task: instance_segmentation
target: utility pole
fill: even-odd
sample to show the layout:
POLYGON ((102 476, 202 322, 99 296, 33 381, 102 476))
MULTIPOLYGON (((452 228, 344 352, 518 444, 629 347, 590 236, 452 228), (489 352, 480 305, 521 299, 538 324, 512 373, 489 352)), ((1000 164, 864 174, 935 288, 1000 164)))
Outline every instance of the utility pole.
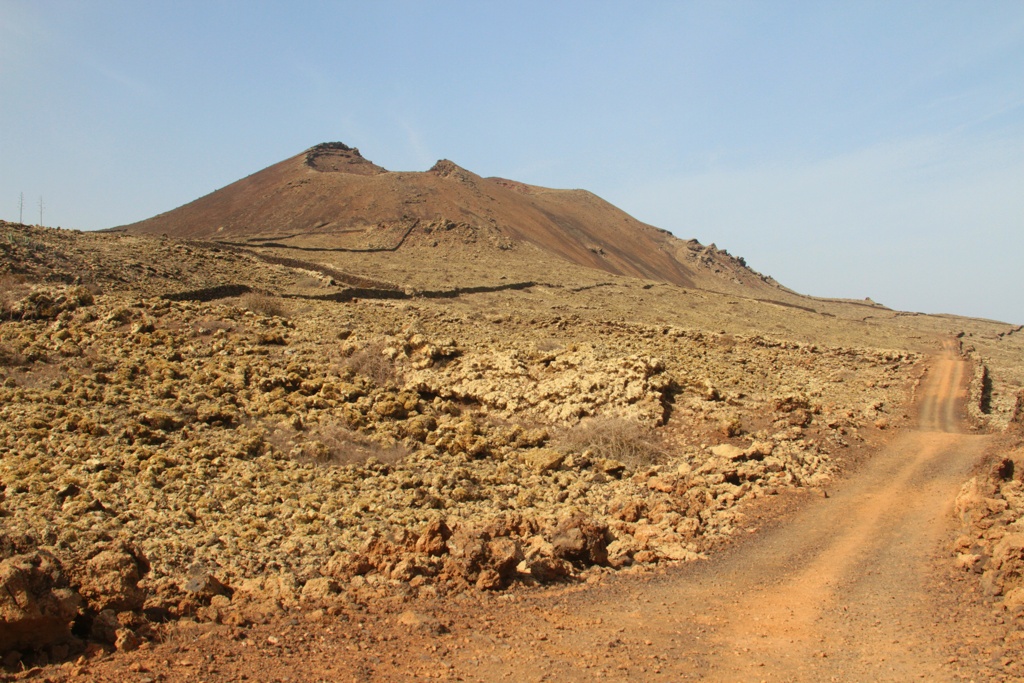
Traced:
POLYGON ((23 219, 24 197, 24 193, 21 191, 19 199, 19 223, 23 225, 23 219))
POLYGON ((40 195, 39 202, 39 225, 42 226, 43 224, 43 199, 40 195))

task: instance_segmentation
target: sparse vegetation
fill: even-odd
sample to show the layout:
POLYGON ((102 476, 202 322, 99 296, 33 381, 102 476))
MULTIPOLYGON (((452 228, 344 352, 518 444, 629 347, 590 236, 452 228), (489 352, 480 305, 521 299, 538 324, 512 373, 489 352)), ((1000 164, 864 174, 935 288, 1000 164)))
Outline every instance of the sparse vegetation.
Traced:
POLYGON ((737 437, 743 433, 741 419, 737 416, 729 416, 720 421, 719 425, 721 433, 728 438, 737 437))
POLYGON ((26 358, 6 344, 0 343, 0 367, 8 367, 26 365, 26 358))
POLYGON ((345 366, 355 374, 368 378, 378 386, 386 386, 394 382, 396 378, 395 366, 393 360, 386 355, 386 347, 383 342, 377 341, 353 353, 347 360, 345 366))
POLYGON ((321 465, 360 465, 372 459, 391 465, 397 464, 408 455, 408 449, 397 443, 387 446, 377 443, 335 422, 326 422, 301 430, 277 430, 266 441, 279 450, 287 453, 299 462, 309 462, 321 465))
POLYGON ((564 344, 554 339, 543 339, 536 342, 536 350, 541 353, 547 353, 561 350, 564 346, 564 344))
POLYGON ((3 231, 3 243, 17 248, 26 249, 31 252, 35 252, 45 248, 42 243, 32 239, 25 231, 18 229, 11 224, 7 224, 3 231))
POLYGON ((29 290, 24 278, 13 274, 7 273, 0 276, 0 319, 7 319, 12 316, 14 305, 26 296, 29 290))
POLYGON ((656 431, 637 422, 620 418, 589 418, 557 435, 554 440, 555 447, 567 451, 582 453, 588 451, 595 457, 616 460, 633 469, 659 463, 666 458, 661 437, 656 431))
POLYGON ((286 318, 288 315, 288 310, 283 301, 279 298, 265 293, 257 292, 248 292, 241 297, 241 305, 246 309, 255 313, 271 317, 277 317, 286 318))

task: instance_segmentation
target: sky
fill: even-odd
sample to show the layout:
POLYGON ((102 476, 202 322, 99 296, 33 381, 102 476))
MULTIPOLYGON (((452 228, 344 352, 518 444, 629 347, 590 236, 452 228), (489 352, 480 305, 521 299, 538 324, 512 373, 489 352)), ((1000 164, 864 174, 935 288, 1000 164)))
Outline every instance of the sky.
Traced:
POLYGON ((896 309, 1024 321, 1024 0, 833 1, 521 2, 472 1, 274 2, 211 0, 0 0, 0 218, 18 221, 21 196, 24 222, 46 225, 92 230, 130 223, 174 208, 323 141, 344 141, 390 171, 419 171, 444 157, 482 176, 502 176, 541 186, 588 189, 647 223, 723 248, 792 289, 812 295, 871 299, 896 309))

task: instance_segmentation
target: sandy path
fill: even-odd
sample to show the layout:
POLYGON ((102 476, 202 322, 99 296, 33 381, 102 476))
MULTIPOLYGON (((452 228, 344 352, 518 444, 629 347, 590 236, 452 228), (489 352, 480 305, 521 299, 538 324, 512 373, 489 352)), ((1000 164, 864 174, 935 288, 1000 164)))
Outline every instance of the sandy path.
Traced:
POLYGON ((825 495, 818 494, 781 522, 741 540, 712 559, 656 575, 618 576, 594 585, 484 597, 470 593, 424 608, 452 625, 444 635, 398 624, 391 609, 342 623, 291 619, 255 626, 245 633, 218 626, 201 637, 92 663, 77 674, 97 680, 139 680, 376 681, 437 679, 473 681, 705 680, 710 681, 939 681, 976 678, 984 651, 972 639, 992 629, 992 612, 959 599, 949 581, 952 500, 987 446, 987 437, 960 434, 957 414, 964 398, 965 364, 950 350, 934 364, 920 390, 918 427, 906 430, 825 495))

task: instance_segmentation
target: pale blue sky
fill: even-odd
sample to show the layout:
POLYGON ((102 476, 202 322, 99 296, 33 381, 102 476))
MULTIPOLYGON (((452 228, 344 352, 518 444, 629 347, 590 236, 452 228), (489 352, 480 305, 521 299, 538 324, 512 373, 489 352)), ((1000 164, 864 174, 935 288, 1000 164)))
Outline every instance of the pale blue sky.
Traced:
POLYGON ((38 221, 38 198, 44 197, 44 224, 85 229, 107 228, 164 212, 322 141, 341 140, 390 170, 425 170, 441 157, 483 175, 498 175, 550 187, 586 187, 648 223, 725 248, 797 291, 824 296, 869 297, 898 309, 975 315, 1024 324, 1024 1, 819 2, 191 2, 0 0, 0 217, 17 220, 19 192, 26 196, 25 221, 38 221))

